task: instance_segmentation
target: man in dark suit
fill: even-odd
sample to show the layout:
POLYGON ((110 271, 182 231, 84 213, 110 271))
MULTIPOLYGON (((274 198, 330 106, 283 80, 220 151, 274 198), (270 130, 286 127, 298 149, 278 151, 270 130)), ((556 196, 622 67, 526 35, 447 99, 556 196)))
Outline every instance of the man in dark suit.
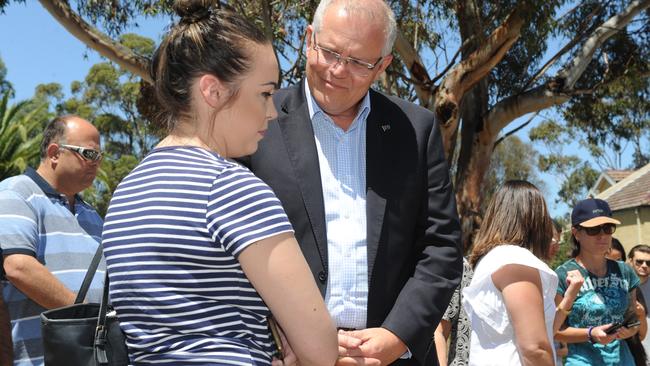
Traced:
POLYGON ((307 28, 307 49, 306 82, 277 92, 274 98, 279 115, 277 122, 271 124, 255 155, 250 158, 250 168, 272 187, 286 210, 299 242, 332 315, 341 331, 339 335, 340 352, 339 365, 378 364, 429 365, 436 361, 432 343, 433 333, 461 276, 460 228, 439 129, 431 112, 414 104, 370 90, 370 86, 392 61, 391 51, 396 32, 394 14, 382 0, 321 1, 312 25, 307 28))

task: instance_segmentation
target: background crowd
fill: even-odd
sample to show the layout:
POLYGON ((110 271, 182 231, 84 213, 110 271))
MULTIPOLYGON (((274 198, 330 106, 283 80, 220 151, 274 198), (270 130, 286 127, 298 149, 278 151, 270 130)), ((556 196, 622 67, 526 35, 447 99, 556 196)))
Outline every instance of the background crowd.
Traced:
POLYGON ((78 195, 94 181, 102 155, 98 130, 88 121, 72 114, 56 118, 44 129, 39 167, 0 182, 0 247, 3 259, 3 293, 0 314, 2 362, 19 366, 44 364, 38 313, 71 303, 96 247, 103 245, 105 261, 98 271, 87 301, 97 301, 104 273, 108 272, 110 299, 125 335, 131 363, 262 365, 436 365, 556 365, 565 350, 565 365, 645 365, 642 342, 647 331, 645 302, 650 248, 640 244, 629 253, 629 264, 606 257, 615 255, 611 239, 617 224, 606 202, 590 198, 576 203, 571 217, 572 258, 553 271, 546 263, 557 249, 561 229, 555 228, 540 190, 526 181, 508 181, 492 196, 468 260, 462 258, 460 225, 439 126, 431 111, 370 88, 391 62, 397 27, 392 10, 381 0, 321 1, 306 32, 305 80, 278 91, 278 65, 269 39, 257 26, 235 12, 211 7, 209 1, 183 0, 173 6, 179 17, 155 52, 150 70, 158 106, 156 122, 166 126, 167 134, 117 186, 104 219, 78 195), (278 337, 270 330, 278 323, 278 337))

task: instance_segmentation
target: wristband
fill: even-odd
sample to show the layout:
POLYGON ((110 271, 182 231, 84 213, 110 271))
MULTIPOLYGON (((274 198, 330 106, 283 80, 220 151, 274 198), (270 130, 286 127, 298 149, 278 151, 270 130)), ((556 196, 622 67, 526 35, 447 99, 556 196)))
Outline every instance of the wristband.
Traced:
POLYGON ((589 326, 587 332, 587 338, 589 342, 593 344, 596 343, 594 338, 592 336, 592 331, 594 327, 593 326, 589 326))

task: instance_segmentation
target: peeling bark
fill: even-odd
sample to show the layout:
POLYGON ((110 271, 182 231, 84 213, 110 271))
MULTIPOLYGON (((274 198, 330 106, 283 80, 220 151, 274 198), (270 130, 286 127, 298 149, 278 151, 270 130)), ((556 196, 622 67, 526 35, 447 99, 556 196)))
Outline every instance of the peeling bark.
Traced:
POLYGON ((410 73, 411 77, 415 82, 414 87, 421 106, 428 108, 432 105, 432 89, 431 80, 425 67, 419 56, 413 47, 403 35, 400 31, 398 34, 395 43, 395 50, 407 67, 410 73))
POLYGON ((499 62, 519 37, 523 21, 523 7, 520 3, 516 9, 511 12, 502 25, 495 29, 480 47, 451 70, 438 89, 435 99, 434 111, 441 123, 443 139, 446 156, 453 155, 451 139, 455 134, 459 124, 458 105, 467 91, 488 75, 489 71, 499 62), (455 110, 450 110, 453 105, 455 110))

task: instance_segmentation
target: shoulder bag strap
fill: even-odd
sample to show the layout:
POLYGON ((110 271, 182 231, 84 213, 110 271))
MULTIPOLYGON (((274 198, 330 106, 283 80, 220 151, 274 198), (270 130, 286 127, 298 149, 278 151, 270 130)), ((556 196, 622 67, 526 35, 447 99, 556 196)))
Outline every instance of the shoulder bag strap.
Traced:
POLYGON ((99 243, 98 247, 87 271, 74 303, 77 304, 81 303, 85 298, 90 285, 98 267, 100 261, 102 257, 103 252, 101 243, 99 243))
POLYGON ((106 339, 107 335, 106 318, 108 307, 109 279, 107 270, 104 280, 104 288, 99 311, 97 324, 95 332, 94 349, 94 353, 97 364, 102 366, 108 364, 108 359, 106 349, 106 339))

